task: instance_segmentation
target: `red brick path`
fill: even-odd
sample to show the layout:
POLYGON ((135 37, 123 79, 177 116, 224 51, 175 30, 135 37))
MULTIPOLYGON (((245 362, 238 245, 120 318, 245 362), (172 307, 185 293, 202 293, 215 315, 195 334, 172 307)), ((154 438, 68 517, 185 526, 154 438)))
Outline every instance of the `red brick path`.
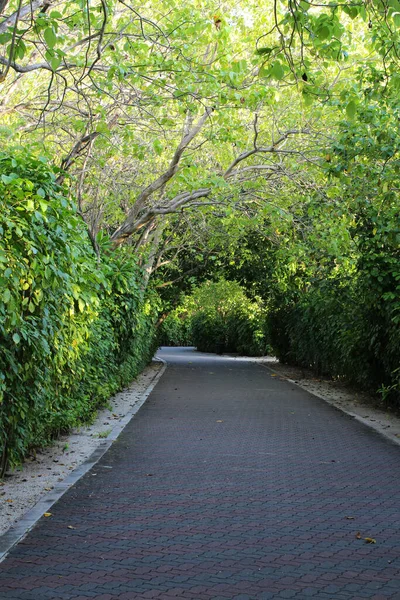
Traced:
POLYGON ((184 598, 194 600, 259 600, 292 598, 303 600, 314 597, 327 600, 400 599, 400 448, 317 398, 271 374, 259 365, 175 350, 169 352, 170 366, 144 406, 103 459, 52 508, 53 517, 41 520, 34 530, 17 546, 0 566, 0 600, 124 600, 184 598), (364 537, 376 538, 376 544, 366 544, 364 537))

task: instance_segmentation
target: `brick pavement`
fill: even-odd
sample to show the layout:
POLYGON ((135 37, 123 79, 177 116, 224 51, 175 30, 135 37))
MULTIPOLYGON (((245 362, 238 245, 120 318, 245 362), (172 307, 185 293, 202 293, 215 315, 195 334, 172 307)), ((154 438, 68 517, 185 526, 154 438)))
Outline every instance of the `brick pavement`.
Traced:
POLYGON ((169 350, 169 368, 143 407, 101 461, 52 507, 52 517, 42 520, 0 565, 0 600, 111 600, 168 599, 215 600, 324 599, 329 600, 400 599, 400 448, 346 415, 258 365, 186 351, 169 350), (365 543, 364 537, 376 538, 376 544, 365 543))

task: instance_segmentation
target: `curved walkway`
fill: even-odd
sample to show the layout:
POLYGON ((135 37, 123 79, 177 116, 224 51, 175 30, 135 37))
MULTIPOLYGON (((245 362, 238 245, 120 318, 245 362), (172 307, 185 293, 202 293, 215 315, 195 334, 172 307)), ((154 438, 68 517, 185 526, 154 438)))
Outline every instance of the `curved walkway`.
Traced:
POLYGON ((199 353, 189 349, 164 349, 160 354, 170 366, 142 408, 100 462, 52 507, 52 517, 42 519, 0 566, 0 600, 132 600, 148 598, 206 600, 308 599, 400 599, 400 448, 348 416, 287 381, 281 380, 259 364, 199 353))

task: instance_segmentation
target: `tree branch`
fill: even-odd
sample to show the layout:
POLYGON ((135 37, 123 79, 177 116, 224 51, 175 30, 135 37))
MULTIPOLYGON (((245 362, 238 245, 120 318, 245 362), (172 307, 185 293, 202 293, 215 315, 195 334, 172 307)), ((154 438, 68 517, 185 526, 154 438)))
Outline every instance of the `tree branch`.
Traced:
POLYGON ((0 14, 3 13, 3 12, 7 5, 9 1, 10 0, 0 0, 0 14))
POLYGON ((96 131, 82 137, 73 147, 67 156, 63 158, 61 164, 61 168, 64 172, 60 174, 56 180, 56 182, 60 185, 62 184, 65 178, 65 173, 77 158, 100 134, 96 131))
POLYGON ((29 15, 33 16, 33 14, 36 10, 40 8, 42 13, 52 4, 54 0, 33 0, 21 8, 5 19, 0 23, 0 33, 6 32, 8 28, 13 27, 16 23, 18 19, 22 19, 26 16, 29 15))
MULTIPOLYGON (((54 72, 50 64, 46 62, 36 63, 29 65, 20 65, 14 61, 10 61, 4 57, 0 55, 0 64, 5 65, 9 65, 15 72, 23 74, 26 73, 41 69, 47 70, 51 72, 54 72)), ((63 64, 57 69, 57 73, 65 70, 69 70, 76 66, 73 64, 63 64)))
POLYGON ((223 175, 225 179, 229 177, 234 169, 239 163, 253 155, 259 153, 272 153, 278 150, 279 146, 285 141, 292 135, 304 134, 308 134, 311 132, 307 129, 301 129, 299 130, 295 129, 293 130, 289 130, 283 134, 275 141, 271 145, 267 147, 257 147, 256 142, 256 136, 254 143, 254 148, 245 152, 241 153, 231 164, 228 168, 223 175))
MULTIPOLYGON (((174 176, 177 170, 182 154, 202 128, 212 111, 212 109, 206 109, 199 121, 187 131, 185 131, 181 141, 175 151, 169 166, 166 171, 155 180, 141 192, 133 207, 129 213, 127 218, 111 237, 114 247, 122 244, 126 238, 149 222, 156 214, 167 214, 167 212, 173 212, 173 210, 155 209, 151 209, 144 214, 138 221, 137 216, 140 211, 144 207, 147 200, 153 193, 165 186, 168 181, 174 176)), ((179 201, 179 196, 175 200, 179 201)))

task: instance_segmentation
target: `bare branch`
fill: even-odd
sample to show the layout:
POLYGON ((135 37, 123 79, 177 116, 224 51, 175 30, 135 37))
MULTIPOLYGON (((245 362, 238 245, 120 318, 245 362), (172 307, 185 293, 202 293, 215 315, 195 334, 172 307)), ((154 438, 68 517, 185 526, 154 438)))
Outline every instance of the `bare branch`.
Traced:
POLYGON ((20 13, 22 5, 22 0, 20 0, 19 3, 15 18, 15 25, 13 31, 12 38, 9 50, 9 59, 6 65, 5 69, 0 75, 0 82, 3 82, 6 78, 8 74, 11 64, 10 64, 12 59, 15 45, 18 20, 20 16, 20 13))
POLYGON ((54 0, 33 0, 27 4, 2 21, 0 24, 0 33, 6 32, 8 28, 13 27, 16 23, 18 19, 22 19, 26 16, 31 15, 38 9, 41 9, 41 12, 43 12, 52 4, 54 0))
MULTIPOLYGON (((49 63, 45 62, 31 64, 25 65, 20 65, 14 61, 10 61, 4 57, 0 55, 0 64, 5 65, 9 65, 15 72, 23 74, 24 73, 28 73, 36 70, 43 69, 48 71, 53 72, 53 70, 49 63)), ((62 65, 57 69, 57 73, 62 70, 72 69, 75 65, 69 64, 71 65, 62 65)))
POLYGON ((67 156, 62 159, 61 166, 64 172, 60 174, 56 181, 57 183, 61 185, 65 178, 65 173, 75 160, 100 134, 96 131, 82 137, 80 140, 78 140, 72 149, 67 156))
POLYGON ((155 192, 164 187, 169 180, 174 176, 177 171, 182 154, 202 128, 213 110, 208 108, 196 124, 187 132, 185 132, 182 139, 174 153, 173 157, 167 170, 142 191, 124 223, 115 231, 111 238, 115 246, 119 245, 136 230, 147 224, 155 214, 167 214, 160 212, 154 212, 154 209, 147 212, 141 219, 137 220, 137 216, 144 206, 148 198, 155 192))
POLYGON ((0 14, 3 13, 3 12, 7 5, 9 1, 10 0, 0 0, 0 14))
MULTIPOLYGON (((173 199, 168 206, 154 207, 149 209, 139 218, 131 224, 132 233, 139 230, 153 220, 158 215, 164 215, 174 213, 182 206, 190 202, 199 198, 206 197, 212 192, 211 188, 201 188, 192 192, 185 192, 178 195, 173 199)), ((112 235, 112 240, 115 238, 112 235)))
POLYGON ((256 136, 255 139, 254 148, 250 150, 246 151, 242 153, 233 161, 224 174, 224 178, 226 178, 231 174, 233 170, 239 163, 253 155, 259 153, 273 153, 278 150, 279 146, 285 141, 292 135, 307 134, 311 132, 307 129, 294 129, 292 130, 288 130, 269 146, 267 147, 256 147, 256 136))

